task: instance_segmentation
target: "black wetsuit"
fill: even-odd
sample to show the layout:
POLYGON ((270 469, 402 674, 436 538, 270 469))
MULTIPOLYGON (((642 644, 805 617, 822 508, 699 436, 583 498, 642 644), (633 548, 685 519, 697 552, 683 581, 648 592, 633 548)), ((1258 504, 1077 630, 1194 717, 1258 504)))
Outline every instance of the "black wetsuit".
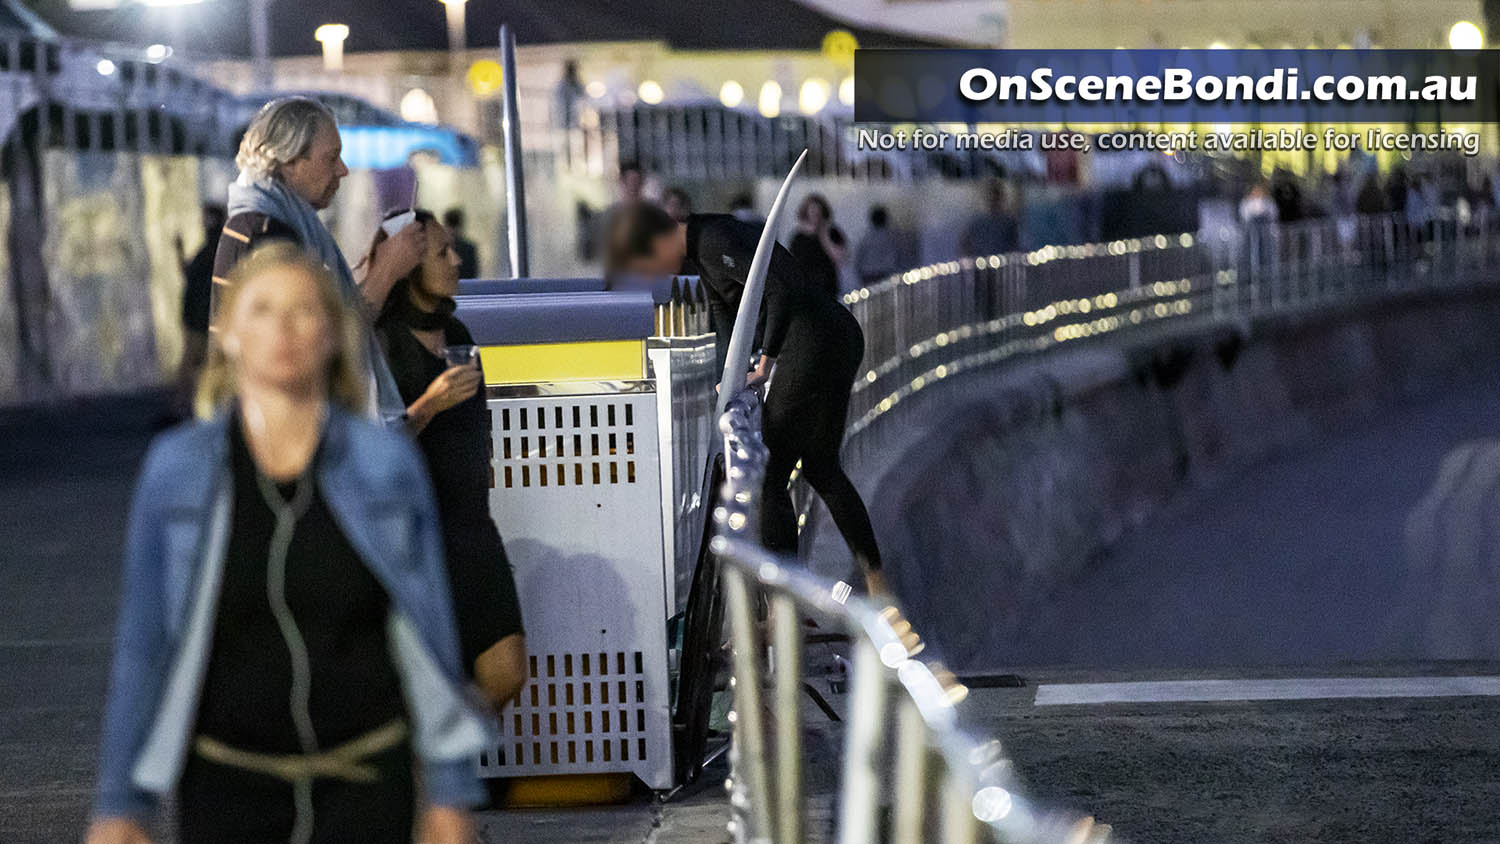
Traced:
MULTIPOLYGON (((234 503, 210 654, 193 735, 256 754, 295 755, 330 750, 405 717, 405 700, 387 642, 388 595, 343 534, 316 485, 316 455, 300 479, 274 484, 259 474, 236 418, 230 424, 234 503), (296 519, 284 554, 274 553, 278 509, 296 519)), ((300 813, 292 781, 190 753, 178 789, 180 841, 220 844, 257 844, 290 840, 300 813)), ((330 776, 313 779, 303 822, 312 822, 308 841, 320 844, 407 844, 411 841, 416 790, 409 742, 403 740, 365 760, 377 776, 367 783, 330 776)))
MULTIPOLYGON (((465 669, 472 675, 476 657, 507 636, 524 632, 513 575, 501 538, 488 510, 491 464, 491 417, 482 386, 472 397, 436 415, 416 437, 428 467, 440 517, 465 669)), ((446 362, 432 353, 414 334, 402 315, 411 313, 392 300, 375 326, 402 397, 409 407, 447 367, 446 362)), ((416 315, 444 331, 445 345, 471 345, 474 341, 463 323, 452 316, 416 315)), ((391 295, 406 295, 399 289, 391 295)))
MULTIPOLYGON (((793 256, 778 244, 773 252, 765 285, 757 346, 777 362, 763 414, 763 435, 770 454, 764 489, 763 538, 769 548, 789 554, 797 551, 797 519, 787 484, 796 462, 802 461, 802 473, 826 505, 859 564, 870 570, 880 569, 881 561, 867 510, 839 460, 851 389, 863 356, 864 336, 855 318, 822 288, 812 282, 793 256)), ((725 215, 693 215, 687 221, 684 273, 698 275, 707 289, 721 368, 746 278, 763 227, 725 215)))

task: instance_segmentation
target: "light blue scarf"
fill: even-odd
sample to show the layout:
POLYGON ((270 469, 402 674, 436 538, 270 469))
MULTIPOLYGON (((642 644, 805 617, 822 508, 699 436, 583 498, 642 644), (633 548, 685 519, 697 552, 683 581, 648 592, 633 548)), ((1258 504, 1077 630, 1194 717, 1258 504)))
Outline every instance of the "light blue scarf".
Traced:
MULTIPOLYGON (((333 237, 310 204, 276 178, 254 178, 243 172, 229 187, 227 211, 230 217, 245 212, 259 213, 282 222, 293 230, 301 247, 324 264, 334 275, 351 305, 362 315, 365 311, 362 295, 347 262, 333 237)), ((362 319, 369 363, 369 377, 372 383, 372 414, 383 421, 394 422, 404 414, 405 406, 382 350, 369 325, 362 319)))

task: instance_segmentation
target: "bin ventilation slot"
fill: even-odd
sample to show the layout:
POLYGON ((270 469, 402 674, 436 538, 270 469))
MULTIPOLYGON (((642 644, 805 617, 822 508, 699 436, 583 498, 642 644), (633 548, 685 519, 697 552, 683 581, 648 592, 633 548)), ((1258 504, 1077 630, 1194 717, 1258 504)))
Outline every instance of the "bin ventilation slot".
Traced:
POLYGON ((557 404, 550 407, 505 407, 496 411, 495 425, 501 432, 498 460, 503 488, 633 484, 637 483, 636 440, 632 404, 620 402, 595 401, 568 405, 557 404))
POLYGON ((647 754, 644 659, 642 652, 606 651, 530 655, 530 679, 515 699, 507 705, 500 720, 500 744, 480 757, 480 767, 491 770, 521 769, 533 766, 598 768, 601 764, 643 762, 647 754))

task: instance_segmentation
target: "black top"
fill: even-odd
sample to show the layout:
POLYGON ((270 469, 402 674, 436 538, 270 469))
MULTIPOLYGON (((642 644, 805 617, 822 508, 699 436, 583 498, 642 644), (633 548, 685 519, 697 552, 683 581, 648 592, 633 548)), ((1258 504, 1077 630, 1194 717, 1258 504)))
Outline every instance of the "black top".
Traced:
POLYGON ((198 713, 197 731, 241 749, 272 753, 303 753, 295 718, 294 663, 306 664, 311 679, 307 706, 318 747, 327 748, 349 740, 404 714, 405 708, 399 678, 389 652, 386 631, 389 603, 387 593, 346 539, 316 484, 317 455, 300 478, 285 484, 263 481, 236 418, 230 424, 234 506, 210 657, 198 713), (277 519, 272 503, 291 505, 297 516, 281 569, 272 545, 277 519))
MULTIPOLYGON (((750 267, 763 226, 743 221, 729 215, 690 215, 686 223, 686 253, 682 273, 699 276, 708 291, 720 348, 720 366, 750 267)), ((756 346, 769 356, 778 358, 793 319, 814 315, 825 307, 839 307, 832 299, 816 293, 803 268, 788 250, 778 243, 772 254, 764 288, 756 346)))
MULTIPOLYGON (((440 516, 445 523, 464 523, 490 519, 488 508, 491 429, 490 415, 482 387, 466 400, 434 416, 417 436, 417 442, 426 459, 433 485, 440 516)), ((376 327, 386 351, 387 359, 404 403, 408 406, 419 398, 437 377, 448 368, 445 361, 432 353, 405 324, 386 314, 376 327)), ((451 316, 444 321, 443 329, 445 345, 474 344, 472 337, 462 322, 451 316)))
MULTIPOLYGON (((839 296, 839 281, 837 267, 817 235, 800 232, 793 237, 790 246, 790 252, 803 267, 811 283, 820 295, 825 295, 830 299, 837 300, 839 296)), ((842 246, 845 242, 844 234, 836 227, 830 226, 829 237, 834 244, 842 246)))
POLYGON ((185 281, 182 304, 182 324, 185 329, 205 334, 209 331, 212 290, 213 284, 212 278, 217 246, 217 241, 207 240, 184 268, 185 281))
MULTIPOLYGON (((491 418, 482 386, 473 397, 436 415, 417 436, 417 442, 426 459, 442 523, 447 564, 466 671, 472 672, 476 657, 508 635, 524 632, 513 578, 499 534, 488 512, 491 464, 491 418)), ((431 353, 396 314, 399 309, 389 309, 376 325, 402 398, 410 406, 447 367, 446 362, 431 353)), ((464 324, 450 315, 443 323, 445 345, 473 344, 472 337, 464 324)))

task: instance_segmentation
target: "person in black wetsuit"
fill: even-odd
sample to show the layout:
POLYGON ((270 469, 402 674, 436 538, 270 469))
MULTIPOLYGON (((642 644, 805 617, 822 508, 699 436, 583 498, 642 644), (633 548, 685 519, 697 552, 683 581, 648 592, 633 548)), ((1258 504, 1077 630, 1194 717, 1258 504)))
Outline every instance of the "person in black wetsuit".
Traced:
MULTIPOLYGON (((491 457, 491 420, 482 387, 483 377, 478 365, 449 366, 443 357, 444 347, 475 343, 464 324, 453 316, 461 264, 451 232, 426 210, 417 211, 416 224, 425 228, 425 253, 417 268, 395 284, 376 323, 376 331, 407 409, 408 422, 427 461, 441 518, 465 664, 497 710, 518 693, 527 675, 525 641, 514 580, 500 536, 488 510, 491 457)), ((371 254, 386 235, 379 230, 371 254)))
MULTIPOLYGON (((758 356, 751 384, 774 373, 763 413, 763 435, 770 454, 764 489, 763 539, 769 549, 796 554, 798 543, 797 519, 787 485, 793 469, 800 459, 803 475, 822 498, 864 574, 870 594, 887 593, 875 536, 865 505, 839 460, 851 388, 863 356, 864 338, 856 319, 809 276, 791 253, 777 243, 770 260, 757 335, 758 356)), ((724 215, 693 215, 680 224, 658 208, 639 204, 617 219, 609 232, 607 261, 609 272, 645 275, 696 274, 707 288, 721 371, 744 286, 763 226, 724 215)))

